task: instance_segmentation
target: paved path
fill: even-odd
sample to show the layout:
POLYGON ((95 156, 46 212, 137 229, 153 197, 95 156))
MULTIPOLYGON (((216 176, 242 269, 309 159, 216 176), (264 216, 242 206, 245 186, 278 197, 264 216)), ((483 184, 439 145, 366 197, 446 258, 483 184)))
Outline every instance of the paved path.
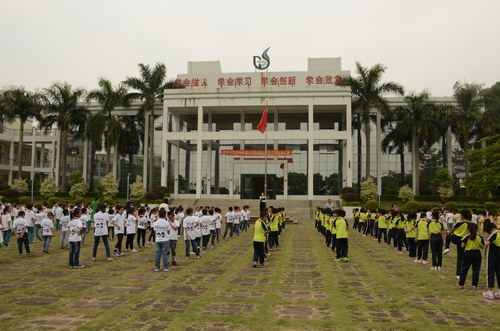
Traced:
MULTIPOLYGON (((5 330, 32 327, 61 330, 79 329, 136 330, 247 330, 410 329, 442 329, 487 328, 500 329, 500 302, 488 302, 482 299, 480 291, 460 291, 454 287, 453 266, 453 255, 446 256, 443 273, 431 272, 427 266, 417 265, 408 258, 397 254, 394 249, 383 246, 356 233, 350 233, 349 251, 350 263, 335 263, 332 252, 323 246, 322 240, 309 221, 296 225, 288 225, 281 239, 281 248, 273 253, 265 268, 251 268, 252 249, 250 232, 224 242, 208 251, 201 259, 179 260, 182 264, 168 273, 153 273, 153 248, 149 247, 138 253, 106 264, 102 255, 97 263, 89 262, 90 246, 83 247, 82 260, 89 267, 80 271, 66 269, 67 252, 56 249, 49 256, 38 253, 30 258, 18 258, 14 247, 0 250, 0 329, 5 330)), ((183 255, 184 244, 180 243, 179 254, 183 255)), ((35 244, 35 252, 39 250, 41 244, 35 244)), ((484 271, 480 277, 484 286, 484 271)))

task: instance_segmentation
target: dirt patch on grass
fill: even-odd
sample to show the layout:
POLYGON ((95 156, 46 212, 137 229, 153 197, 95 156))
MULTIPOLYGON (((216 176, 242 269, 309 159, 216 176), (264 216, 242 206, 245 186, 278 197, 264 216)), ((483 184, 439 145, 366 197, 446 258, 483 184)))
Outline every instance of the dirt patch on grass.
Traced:
POLYGON ((216 295, 220 297, 233 298, 259 298, 263 296, 264 294, 265 293, 256 291, 248 290, 243 290, 239 289, 241 290, 226 290, 218 291, 216 295))
POLYGON ((19 305, 28 306, 42 306, 50 304, 59 301, 59 297, 49 296, 36 296, 32 297, 25 297, 21 299, 19 299, 13 302, 19 305))
POLYGON ((213 302, 205 306, 204 311, 209 311, 212 313, 222 315, 245 315, 252 314, 256 307, 252 304, 230 303, 223 303, 213 302))
POLYGON ((207 290, 207 288, 201 287, 186 287, 181 286, 177 287, 170 287, 166 289, 165 288, 165 293, 168 293, 169 295, 190 296, 198 296, 204 294, 207 290))
POLYGON ((331 310, 327 307, 316 307, 301 305, 284 305, 275 310, 280 317, 285 318, 304 320, 317 319, 327 319, 331 318, 331 310))
POLYGON ((324 293, 316 291, 315 292, 309 291, 292 291, 286 290, 288 291, 281 291, 279 292, 280 296, 287 300, 323 300, 327 298, 327 295, 324 293))
POLYGON ((107 309, 116 307, 116 306, 125 301, 118 298, 112 298, 103 297, 99 298, 81 299, 79 300, 71 303, 70 306, 74 307, 83 308, 92 308, 107 309))

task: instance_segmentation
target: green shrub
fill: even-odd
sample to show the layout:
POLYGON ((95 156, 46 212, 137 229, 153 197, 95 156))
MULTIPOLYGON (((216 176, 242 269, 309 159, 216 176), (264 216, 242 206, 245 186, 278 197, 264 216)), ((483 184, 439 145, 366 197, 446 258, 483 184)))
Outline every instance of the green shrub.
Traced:
POLYGON ((77 182, 72 185, 69 193, 71 197, 76 198, 80 198, 84 196, 87 193, 88 189, 88 185, 84 182, 77 182))
POLYGON ((130 190, 130 195, 135 197, 138 200, 142 200, 144 197, 146 192, 144 187, 143 184, 143 180, 141 176, 137 176, 135 182, 131 185, 130 190))
POLYGON ((51 207, 55 204, 59 202, 60 202, 60 198, 56 197, 51 197, 46 201, 48 202, 48 206, 51 207))
POLYGON ((358 196, 356 194, 352 193, 344 193, 346 194, 342 194, 342 200, 347 202, 351 202, 356 201, 358 200, 358 196))
POLYGON ((364 201, 373 200, 377 199, 378 195, 378 192, 377 185, 373 177, 368 177, 366 180, 361 183, 361 190, 360 195, 362 200, 364 201))
POLYGON ((25 196, 20 196, 22 197, 18 197, 20 198, 18 199, 21 204, 27 204, 31 203, 31 197, 25 196))
POLYGON ((406 202, 404 206, 405 211, 409 213, 413 213, 417 212, 418 208, 419 208, 419 204, 418 202, 414 200, 409 200, 411 201, 406 202))
POLYGON ((342 204, 342 206, 351 207, 357 207, 361 206, 361 203, 358 201, 343 201, 342 204))
POLYGON ((366 204, 365 204, 367 208, 372 209, 377 209, 378 207, 378 202, 375 200, 370 200, 366 201, 366 204))
POLYGON ((444 204, 445 209, 449 210, 450 211, 458 208, 457 207, 457 206, 455 202, 449 201, 444 204))
POLYGON ((406 202, 414 200, 415 196, 414 192, 413 192, 412 188, 409 187, 409 185, 404 185, 399 190, 399 192, 398 196, 402 201, 406 203, 406 202))
POLYGON ((47 199, 54 196, 57 191, 57 188, 54 177, 50 176, 49 176, 42 182, 40 188, 40 192, 41 196, 47 199))
POLYGON ((19 179, 15 179, 13 185, 12 184, 11 188, 19 192, 20 193, 25 193, 29 191, 29 188, 27 183, 25 179, 23 179, 17 178, 19 179))
POLYGON ((99 190, 103 197, 108 197, 112 199, 118 194, 118 185, 117 181, 115 177, 111 172, 101 179, 98 186, 99 190))
POLYGON ((104 197, 102 200, 102 202, 108 205, 108 206, 112 206, 114 205, 114 201, 113 198, 109 197, 104 197))
POLYGON ((489 201, 490 202, 485 202, 484 207, 484 209, 489 211, 494 210, 497 208, 497 204, 495 202, 489 201))

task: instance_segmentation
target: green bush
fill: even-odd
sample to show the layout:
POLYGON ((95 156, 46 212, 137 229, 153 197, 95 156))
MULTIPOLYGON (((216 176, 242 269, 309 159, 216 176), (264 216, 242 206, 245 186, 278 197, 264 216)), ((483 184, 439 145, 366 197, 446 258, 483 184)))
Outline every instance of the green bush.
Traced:
POLYGON ((59 202, 60 202, 60 198, 56 197, 51 197, 46 201, 48 202, 48 206, 51 207, 55 204, 59 202))
POLYGON ((374 178, 372 177, 368 177, 365 181, 361 182, 361 190, 360 195, 362 200, 367 201, 377 199, 378 195, 378 192, 377 185, 374 178))
POLYGON ((21 193, 25 193, 29 191, 29 189, 28 184, 25 179, 23 179, 17 178, 19 179, 15 179, 13 185, 12 184, 11 188, 21 193))
POLYGON ((358 207, 362 205, 359 201, 343 201, 342 204, 342 206, 351 207, 358 207))
POLYGON ((342 194, 342 200, 346 202, 350 202, 357 201, 359 197, 355 194, 353 193, 344 193, 346 194, 342 194))
POLYGON ((484 207, 484 209, 489 211, 494 210, 497 208, 497 204, 495 202, 489 201, 490 202, 485 202, 484 207))
POLYGON ((399 190, 399 192, 398 196, 402 201, 406 203, 406 202, 414 200, 415 196, 414 192, 413 192, 412 188, 409 187, 409 185, 404 185, 399 190))
POLYGON ((21 204, 27 204, 31 203, 31 197, 25 196, 20 196, 22 197, 18 197, 20 198, 18 199, 21 204))
POLYGON ((457 206, 455 202, 449 201, 444 204, 445 209, 449 210, 450 211, 458 208, 457 207, 457 206))
POLYGON ((404 206, 405 211, 409 213, 413 213, 417 212, 418 208, 419 208, 419 204, 418 202, 414 200, 409 200, 411 201, 406 202, 404 206))
POLYGON ((366 201, 366 202, 365 206, 370 209, 377 209, 378 207, 378 202, 375 200, 370 200, 366 201))

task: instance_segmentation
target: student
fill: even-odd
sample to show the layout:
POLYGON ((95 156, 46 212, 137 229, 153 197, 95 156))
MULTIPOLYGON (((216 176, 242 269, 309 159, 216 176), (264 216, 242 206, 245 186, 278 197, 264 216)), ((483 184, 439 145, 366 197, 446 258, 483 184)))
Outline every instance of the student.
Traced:
POLYGON ((260 217, 255 223, 254 229, 253 244, 254 249, 253 262, 253 267, 256 268, 258 262, 261 267, 264 267, 265 255, 265 248, 266 234, 268 233, 268 229, 265 223, 265 220, 267 216, 267 212, 264 210, 260 210, 260 217))
POLYGON ((339 217, 338 213, 334 213, 334 211, 330 209, 327 209, 327 213, 325 215, 325 225, 327 220, 329 220, 328 223, 329 228, 328 229, 331 233, 331 237, 330 239, 331 243, 331 247, 332 253, 336 253, 335 252, 337 248, 337 230, 335 226, 336 219, 339 217))
POLYGON ((277 208, 273 208, 272 211, 272 215, 270 219, 269 227, 270 231, 269 236, 269 250, 273 250, 279 246, 279 219, 277 214, 278 212, 277 208))
POLYGON ((388 225, 387 224, 387 220, 385 216, 386 212, 384 209, 381 209, 378 214, 379 214, 378 219, 377 217, 378 233, 378 242, 381 243, 382 233, 384 237, 384 243, 387 243, 388 240, 387 235, 387 229, 388 225))
POLYGON ((488 291, 483 293, 483 297, 490 300, 500 299, 500 236, 496 225, 490 221, 486 220, 483 225, 483 229, 484 233, 488 234, 488 239, 484 241, 487 248, 487 254, 488 258, 487 263, 487 281, 488 291), (497 285, 499 289, 499 291, 494 293, 493 290, 494 290, 495 276, 497 281, 497 285))
POLYGON ((240 230, 239 228, 242 221, 242 217, 241 208, 235 205, 234 210, 233 229, 233 233, 236 235, 240 236, 240 230))
POLYGON ((353 210, 354 216, 354 221, 353 228, 354 230, 358 229, 359 224, 360 220, 360 212, 358 208, 356 208, 353 210))
POLYGON ((366 212, 364 208, 363 207, 360 211, 359 217, 358 232, 364 234, 366 227, 366 212))
POLYGON ((477 233, 478 227, 475 223, 468 224, 469 234, 464 237, 461 245, 464 250, 463 261, 461 268, 459 282, 458 287, 463 290, 466 279, 467 274, 470 267, 472 266, 472 289, 476 289, 478 285, 480 271, 482 258, 480 249, 484 248, 484 239, 477 233))
POLYGON ((334 216, 338 216, 337 217, 334 223, 334 226, 336 230, 336 241, 337 257, 336 261, 341 261, 348 262, 348 222, 344 219, 345 211, 338 209, 340 210, 334 211, 334 216))
POLYGON ((167 213, 167 220, 168 220, 170 224, 172 229, 171 230, 169 238, 169 249, 170 253, 171 263, 174 267, 178 265, 176 261, 176 251, 178 236, 178 231, 180 227, 180 223, 179 221, 175 216, 172 210, 167 213))
MULTIPOLYGON (((169 272, 169 267, 168 258, 170 234, 172 230, 170 222, 166 220, 167 212, 163 207, 159 211, 159 219, 155 222, 156 246, 155 268, 154 271, 156 272, 160 271, 160 260, 163 259, 163 272, 169 272)), ((173 217, 173 212, 169 212, 169 214, 173 217)))
POLYGON ((134 243, 134 240, 136 231, 137 215, 135 207, 130 207, 128 211, 128 215, 125 219, 126 235, 126 249, 128 252, 132 252, 134 253, 139 252, 133 247, 134 243))
POLYGON ((69 252, 69 266, 71 269, 84 268, 85 266, 80 264, 79 258, 80 256, 80 247, 82 238, 81 235, 83 230, 82 224, 80 219, 81 215, 81 212, 79 208, 76 208, 73 212, 73 219, 68 223, 69 235, 69 243, 70 247, 69 252))
POLYGON ((96 261, 97 251, 99 244, 101 237, 106 251, 107 261, 112 261, 108 240, 108 230, 109 228, 107 223, 110 218, 106 212, 106 207, 103 203, 98 207, 98 211, 94 215, 94 242, 92 256, 92 260, 96 261))
POLYGON ((122 247, 122 242, 124 234, 124 208, 120 206, 117 206, 116 210, 117 212, 113 219, 114 220, 110 223, 114 226, 116 235, 117 235, 117 242, 115 246, 114 252, 114 256, 117 257, 122 257, 126 255, 121 251, 122 247))
POLYGON ((209 241, 210 241, 210 234, 211 236, 210 228, 213 221, 212 217, 208 215, 208 210, 203 208, 202 212, 202 216, 200 220, 201 224, 202 245, 203 249, 203 250, 207 250, 209 241))
POLYGON ((331 216, 332 216, 332 211, 329 209, 324 209, 322 213, 323 213, 324 217, 325 235, 325 246, 330 247, 332 240, 332 224, 333 220, 331 216))
POLYGON ((35 214, 35 235, 37 240, 41 241, 45 240, 42 238, 43 234, 41 236, 40 234, 41 227, 41 223, 46 217, 46 215, 42 206, 38 206, 37 208, 37 212, 35 214))
POLYGON ((199 241, 197 241, 196 232, 196 226, 199 225, 199 219, 193 215, 193 208, 187 208, 186 213, 186 217, 183 222, 186 247, 186 259, 189 259, 190 255, 190 245, 196 254, 198 259, 200 255, 199 241))
POLYGON ((390 214, 388 220, 387 218, 388 228, 388 238, 387 245, 389 246, 391 245, 391 241, 393 241, 394 246, 396 249, 397 245, 396 233, 395 224, 396 218, 398 214, 398 211, 393 210, 390 214))
POLYGON ((55 225, 56 231, 60 231, 61 229, 60 224, 63 214, 63 208, 62 208, 60 203, 57 203, 54 211, 55 217, 56 218, 55 225))
POLYGON ((9 246, 9 242, 12 235, 12 213, 11 215, 12 210, 11 206, 5 206, 3 210, 3 212, 1 220, 3 236, 3 244, 4 248, 9 246))
POLYGON ((27 210, 25 212, 25 218, 27 222, 27 227, 29 239, 30 244, 31 244, 35 243, 34 238, 35 240, 35 232, 34 228, 35 218, 35 213, 33 210, 33 205, 31 204, 27 204, 26 207, 27 210))
POLYGON ((222 215, 221 217, 221 212, 220 208, 216 207, 214 210, 214 215, 215 231, 214 235, 212 238, 212 245, 214 245, 214 240, 216 237, 218 243, 220 242, 221 230, 221 221, 222 215))
POLYGON ((82 208, 81 211, 81 216, 80 220, 82 224, 82 238, 81 245, 84 246, 85 244, 85 240, 88 228, 87 226, 88 224, 89 216, 87 215, 88 209, 86 208, 82 208))
POLYGON ((430 223, 429 223, 430 243, 432 258, 432 264, 431 271, 441 271, 442 266, 443 248, 443 233, 444 229, 442 224, 438 221, 440 217, 438 210, 434 210, 431 215, 432 219, 430 223))
POLYGON ((319 232, 319 220, 320 208, 321 207, 317 206, 314 216, 315 216, 315 230, 316 228, 319 232))
POLYGON ((148 240, 148 245, 152 244, 151 243, 151 240, 154 244, 156 239, 154 224, 158 218, 158 210, 157 208, 153 208, 151 211, 148 222, 150 230, 150 234, 148 240))
POLYGON ((450 251, 449 247, 451 242, 457 246, 457 250, 456 273, 457 279, 459 279, 460 275, 461 268, 463 260, 464 250, 461 244, 463 239, 468 233, 469 225, 471 214, 469 211, 464 209, 459 215, 458 220, 459 220, 448 233, 446 240, 446 245, 445 249, 443 253, 445 255, 450 251))
POLYGON ((426 217, 426 213, 422 212, 420 215, 420 219, 417 223, 417 232, 416 236, 417 244, 417 258, 413 261, 417 263, 428 264, 427 257, 428 259, 429 237, 429 233, 428 222, 426 217))
POLYGON ((61 224, 60 222, 61 230, 61 238, 60 247, 61 249, 68 248, 69 231, 68 227, 69 221, 70 223, 70 218, 68 209, 63 209, 63 215, 61 218, 61 224))
POLYGON ((182 224, 185 217, 184 210, 182 206, 179 206, 175 212, 175 217, 177 221, 178 221, 180 226, 179 229, 179 235, 183 235, 183 228, 182 224))
POLYGON ((225 239, 228 232, 229 231, 231 238, 233 235, 233 225, 234 215, 233 208, 229 206, 228 211, 225 216, 226 218, 226 223, 223 239, 225 239))
POLYGON ((411 258, 415 258, 416 256, 417 247, 416 240, 416 220, 417 216, 416 213, 411 213, 408 215, 408 219, 403 223, 405 223, 404 228, 406 236, 408 243, 409 257, 411 258))
POLYGON ((40 224, 42 231, 43 245, 42 252, 48 254, 49 252, 49 248, 51 241, 55 236, 55 232, 54 234, 53 229, 54 227, 53 222, 55 218, 53 213, 48 211, 47 216, 47 217, 42 220, 40 224))
POLYGON ((408 244, 406 235, 405 230, 405 224, 404 215, 402 211, 396 211, 397 213, 396 217, 394 221, 395 224, 396 238, 398 250, 400 254, 403 254, 403 245, 408 251, 408 244))
POLYGON ((137 244, 138 248, 144 247, 145 246, 146 238, 146 234, 147 220, 145 216, 146 211, 144 207, 140 207, 138 211, 137 228, 137 244), (141 239, 142 241, 142 246, 141 243, 141 239))
POLYGON ((30 254, 30 249, 29 236, 27 226, 28 225, 26 219, 24 219, 25 215, 24 211, 20 210, 17 214, 17 218, 13 224, 13 228, 15 231, 15 235, 17 240, 19 256, 23 256, 23 243, 28 257, 30 254))
MULTIPOLYGON (((113 208, 109 208, 107 214, 106 214, 108 218, 107 221, 108 230, 108 234, 110 241, 114 241, 115 233, 115 228, 112 222, 114 218, 115 214, 115 210, 113 208)), ((95 213, 94 216, 95 218, 95 213)))

